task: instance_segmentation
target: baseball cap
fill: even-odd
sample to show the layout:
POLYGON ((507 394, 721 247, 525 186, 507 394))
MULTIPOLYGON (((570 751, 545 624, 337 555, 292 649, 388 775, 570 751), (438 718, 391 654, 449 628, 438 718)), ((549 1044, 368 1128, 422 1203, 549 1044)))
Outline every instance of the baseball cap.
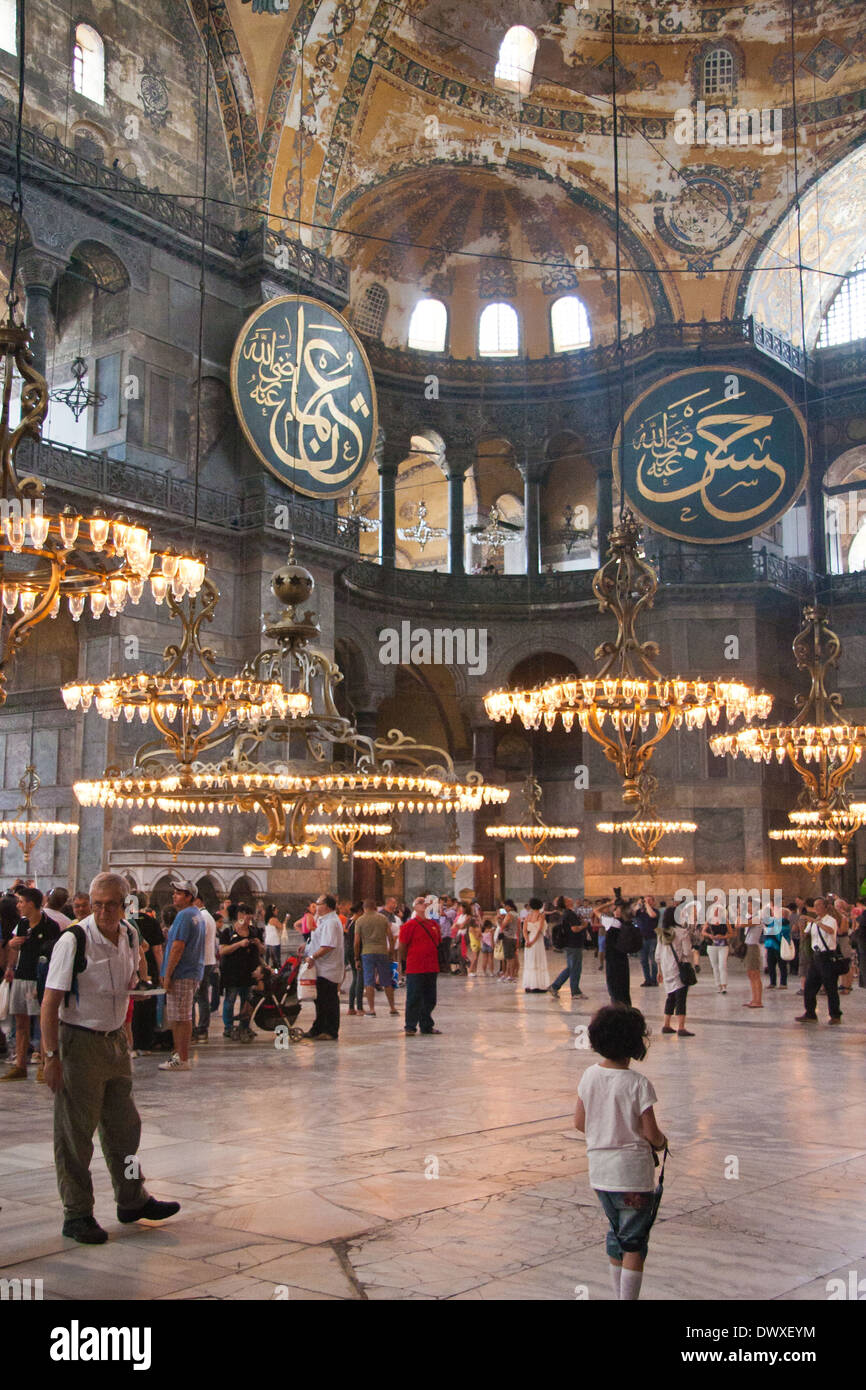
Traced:
POLYGON ((173 880, 172 885, 173 889, 182 891, 187 893, 194 898, 198 895, 198 888, 196 884, 189 880, 173 880))

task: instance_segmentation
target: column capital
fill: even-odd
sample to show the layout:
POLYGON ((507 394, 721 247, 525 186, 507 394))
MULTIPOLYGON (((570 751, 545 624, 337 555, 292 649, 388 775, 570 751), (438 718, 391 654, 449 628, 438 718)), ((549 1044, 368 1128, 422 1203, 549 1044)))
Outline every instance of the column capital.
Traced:
POLYGON ((525 483, 538 484, 545 482, 551 467, 551 460, 543 459, 537 459, 529 460, 525 459, 521 461, 519 459, 516 465, 525 483))
POLYGON ((35 248, 31 247, 22 251, 19 258, 19 274, 26 291, 30 293, 34 291, 48 294, 65 268, 65 261, 35 248))

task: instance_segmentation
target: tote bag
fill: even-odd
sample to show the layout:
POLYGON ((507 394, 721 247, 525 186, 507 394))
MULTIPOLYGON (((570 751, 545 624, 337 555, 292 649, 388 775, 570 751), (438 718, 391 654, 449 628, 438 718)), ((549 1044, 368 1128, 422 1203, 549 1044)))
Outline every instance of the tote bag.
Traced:
POLYGON ((789 940, 783 937, 780 943, 780 954, 781 960, 788 962, 794 960, 796 952, 793 943, 789 940))

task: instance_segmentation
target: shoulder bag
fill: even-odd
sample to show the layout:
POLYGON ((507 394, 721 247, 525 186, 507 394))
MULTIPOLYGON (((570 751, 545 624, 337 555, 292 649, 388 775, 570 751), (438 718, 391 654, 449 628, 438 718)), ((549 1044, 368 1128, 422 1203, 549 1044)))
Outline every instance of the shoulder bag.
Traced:
POLYGON ((838 945, 833 948, 828 948, 826 940, 819 924, 815 920, 815 925, 824 948, 824 954, 833 973, 839 978, 847 974, 851 963, 845 958, 838 945))

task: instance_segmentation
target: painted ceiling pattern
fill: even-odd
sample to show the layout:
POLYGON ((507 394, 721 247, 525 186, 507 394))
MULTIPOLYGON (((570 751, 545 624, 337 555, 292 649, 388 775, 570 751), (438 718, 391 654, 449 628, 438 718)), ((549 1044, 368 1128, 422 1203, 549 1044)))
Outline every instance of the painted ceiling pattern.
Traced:
MULTIPOLYGON (((795 114, 790 85, 795 71, 797 127, 816 129, 812 161, 804 161, 804 182, 856 147, 866 121, 866 45, 861 0, 796 0, 794 53, 789 50, 790 1, 618 0, 613 55, 610 10, 606 4, 579 5, 537 0, 478 0, 470 6, 447 0, 328 0, 209 0, 186 0, 209 54, 237 198, 269 210, 276 226, 299 220, 311 226, 310 241, 322 248, 379 184, 405 171, 464 164, 487 170, 534 162, 537 172, 609 211, 612 200, 610 95, 613 76, 622 100, 620 129, 625 160, 623 213, 632 264, 650 268, 658 281, 650 290, 657 316, 689 318, 688 294, 712 317, 732 310, 736 292, 711 273, 726 268, 738 282, 782 232, 792 196, 790 161, 795 114), (722 39, 737 55, 737 99, 747 107, 763 101, 780 112, 787 153, 773 162, 762 151, 684 150, 673 143, 676 102, 691 101, 702 51, 722 39), (531 21, 540 41, 533 91, 522 100, 492 84, 497 47, 506 25, 531 21), (425 144, 418 133, 432 116, 443 124, 441 140, 425 144), (703 279, 707 288, 699 293, 689 286, 703 279)), ((545 295, 576 288, 569 248, 558 235, 542 195, 521 206, 523 247, 515 247, 515 196, 506 186, 473 197, 465 187, 437 219, 422 202, 391 210, 387 236, 398 244, 381 247, 372 271, 388 281, 410 269, 436 294, 454 291, 453 263, 474 233, 485 241, 478 279, 481 299, 513 295, 519 275, 513 261, 523 251, 540 267, 545 295), (410 242, 426 253, 409 256, 410 242)), ((154 119, 159 121, 162 98, 156 71, 150 84, 154 119)), ((786 299, 784 277, 777 275, 774 304, 786 299)))

